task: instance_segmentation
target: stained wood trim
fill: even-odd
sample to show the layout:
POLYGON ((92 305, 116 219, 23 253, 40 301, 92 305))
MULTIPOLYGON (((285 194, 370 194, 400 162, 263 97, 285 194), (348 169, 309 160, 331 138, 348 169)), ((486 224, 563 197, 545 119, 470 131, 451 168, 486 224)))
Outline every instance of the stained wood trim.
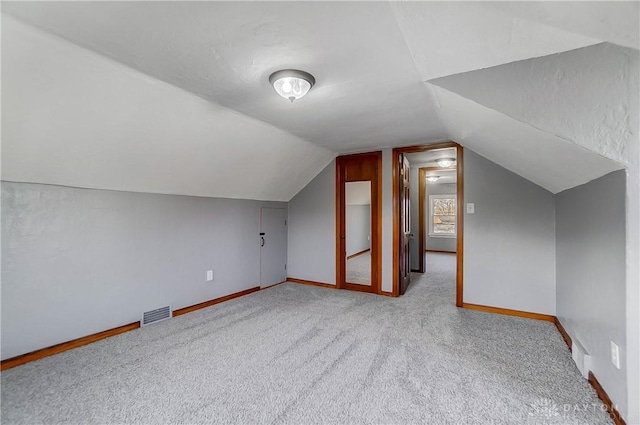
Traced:
POLYGON ((457 168, 457 163, 456 165, 449 167, 444 168, 444 167, 433 166, 425 167, 421 167, 422 170, 423 168, 426 172, 435 171, 447 171, 456 170, 457 168))
POLYGON ((4 360, 0 364, 0 370, 4 371, 11 368, 33 361, 57 354, 113 336, 136 329, 140 328, 140 322, 135 322, 129 324, 100 332, 76 339, 51 346, 4 360))
POLYGON ((566 331, 557 317, 554 317, 554 323, 560 334, 567 345, 570 352, 572 351, 572 340, 568 333, 566 331))
MULTIPOLYGON (((0 370, 5 370, 33 361, 57 354, 113 336, 136 329, 140 328, 140 321, 128 324, 58 344, 4 360, 0 362, 0 370)), ((198 304, 172 311, 174 317, 230 300, 245 295, 261 290, 260 286, 249 289, 198 304)), ((280 283, 264 288, 265 290, 279 284, 280 283)))
POLYGON ((456 307, 463 307, 463 265, 464 225, 464 192, 463 147, 457 143, 452 141, 447 141, 438 143, 425 145, 419 145, 396 148, 392 149, 392 206, 393 212, 392 249, 392 269, 393 295, 399 296, 399 221, 399 190, 398 186, 399 168, 399 162, 400 154, 420 152, 429 150, 456 147, 457 193, 457 223, 456 248, 457 252, 456 263, 456 307))
POLYGON ((456 254, 456 251, 437 250, 430 249, 426 249, 425 252, 441 253, 456 254))
POLYGON ((258 287, 255 287, 225 296, 207 301, 173 311, 173 317, 181 315, 200 309, 208 307, 236 298, 258 291, 262 288, 258 287))
POLYGON ((433 150, 437 149, 450 148, 459 146, 459 144, 453 141, 445 141, 441 142, 423 145, 415 145, 402 147, 398 148, 394 148, 394 150, 397 150, 403 153, 411 153, 422 152, 426 150, 433 150))
POLYGON ((384 296, 396 298, 398 296, 396 295, 395 295, 391 292, 381 291, 379 294, 384 296))
POLYGON ((506 315, 527 318, 537 320, 541 320, 551 322, 555 322, 555 316, 543 314, 510 309, 495 307, 473 304, 467 303, 463 303, 462 307, 466 309, 474 310, 479 311, 490 313, 506 315))
MULTIPOLYGON (((592 371, 589 371, 588 380, 596 392, 599 398, 605 406, 609 414, 616 425, 627 425, 608 395, 595 376, 592 371)), ((572 340, 570 336, 566 331, 557 317, 554 317, 553 321, 563 339, 567 345, 570 352, 572 351, 572 340)))
POLYGON ((284 281, 280 282, 264 287, 260 287, 260 290, 266 290, 277 286, 287 282, 285 279, 284 281))
POLYGON ((348 258, 346 259, 350 259, 356 257, 365 253, 371 250, 369 249, 367 249, 356 253, 346 257, 348 258))
POLYGON ((419 247, 419 252, 423 254, 419 256, 419 267, 418 272, 422 273, 426 273, 426 264, 424 252, 426 249, 426 239, 425 235, 426 231, 425 203, 427 194, 426 193, 426 183, 425 179, 426 175, 427 167, 419 168, 419 194, 418 198, 419 206, 419 233, 418 237, 419 247))
POLYGON ((336 285, 325 283, 295 278, 291 277, 287 277, 287 281, 289 282, 307 285, 315 286, 334 289, 338 289, 336 285))
POLYGON ((457 209, 458 214, 456 218, 457 233, 456 236, 456 252, 457 256, 456 261, 456 306, 460 308, 463 304, 463 296, 464 288, 463 284, 464 266, 464 262, 463 258, 464 254, 464 216, 465 212, 464 203, 464 151, 462 146, 457 145, 456 152, 457 177, 456 181, 457 209))
POLYGON ((335 212, 336 222, 335 226, 336 238, 336 247, 335 251, 336 259, 336 286, 339 290, 341 287, 341 283, 345 280, 343 275, 346 266, 342 255, 342 229, 346 229, 346 218, 342 211, 346 206, 343 205, 345 196, 342 184, 345 179, 343 176, 342 157, 337 157, 335 161, 335 212))
POLYGON ((392 290, 393 296, 398 297, 399 295, 399 252, 400 234, 399 211, 400 207, 399 192, 399 180, 400 166, 399 168, 400 154, 404 152, 396 148, 392 150, 392 227, 393 225, 392 234, 392 290))
POLYGON ((360 285, 349 286, 346 280, 346 259, 343 254, 345 250, 345 240, 341 236, 346 233, 346 223, 345 212, 346 206, 344 184, 348 181, 358 181, 346 175, 345 168, 348 163, 362 159, 361 165, 367 166, 374 164, 375 169, 370 179, 372 185, 371 208, 371 261, 372 265, 371 276, 371 290, 366 290, 366 292, 380 293, 382 286, 381 282, 382 226, 382 151, 377 151, 358 154, 340 156, 336 158, 335 198, 336 212, 336 285, 337 289, 346 289, 362 291, 360 285))
POLYGON ((369 293, 378 294, 379 291, 371 285, 362 285, 353 283, 345 282, 345 286, 341 289, 345 289, 353 291, 369 293))
POLYGON ((377 207, 378 214, 377 225, 377 241, 376 239, 377 251, 375 254, 378 267, 377 274, 376 274, 378 283, 377 288, 379 294, 383 294, 382 287, 382 221, 383 183, 383 173, 382 175, 383 165, 382 152, 379 152, 377 164, 377 177, 378 181, 377 186, 377 200, 378 198, 377 207))
POLYGON ((588 377, 589 382, 595 390, 598 396, 604 405, 605 405, 610 416, 613 420, 616 425, 626 425, 626 423, 618 411, 606 392, 596 378, 594 374, 590 370, 588 377))

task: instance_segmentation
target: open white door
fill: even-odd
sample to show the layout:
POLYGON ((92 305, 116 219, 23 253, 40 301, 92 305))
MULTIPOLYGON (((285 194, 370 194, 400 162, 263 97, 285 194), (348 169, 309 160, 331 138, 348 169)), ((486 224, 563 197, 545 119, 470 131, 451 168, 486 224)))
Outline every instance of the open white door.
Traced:
POLYGON ((260 266, 260 286, 263 288, 286 281, 287 241, 287 229, 286 225, 287 215, 287 209, 262 207, 261 210, 261 220, 260 241, 261 245, 260 266))

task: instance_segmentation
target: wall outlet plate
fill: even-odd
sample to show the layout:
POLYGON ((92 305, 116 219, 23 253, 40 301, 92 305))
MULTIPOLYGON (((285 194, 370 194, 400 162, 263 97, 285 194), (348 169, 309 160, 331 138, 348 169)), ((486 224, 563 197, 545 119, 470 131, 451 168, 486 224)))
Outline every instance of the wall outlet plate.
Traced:
POLYGON ((473 203, 467 203, 466 206, 466 212, 469 214, 474 214, 475 212, 475 204, 473 203))
POLYGON ((612 341, 610 341, 611 361, 614 366, 618 369, 620 369, 620 361, 619 348, 617 344, 616 344, 612 341))

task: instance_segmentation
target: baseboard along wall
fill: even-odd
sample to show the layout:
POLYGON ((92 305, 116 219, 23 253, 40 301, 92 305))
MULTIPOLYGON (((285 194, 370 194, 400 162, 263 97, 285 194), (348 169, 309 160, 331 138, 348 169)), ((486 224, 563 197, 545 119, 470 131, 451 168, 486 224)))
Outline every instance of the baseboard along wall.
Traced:
MULTIPOLYGON (((599 398, 606 408, 610 416, 616 425, 626 425, 626 423, 616 408, 614 404, 608 395, 595 376, 592 371, 589 371, 588 380, 596 392, 599 398)), ((566 344, 570 352, 572 351, 572 339, 559 320, 555 317, 554 323, 566 344)))
POLYGON ((7 359, 0 361, 0 370, 2 371, 30 362, 61 353, 65 351, 95 342, 126 332, 140 328, 140 322, 136 322, 100 332, 37 350, 7 359))
POLYGON ((337 286, 333 284, 319 282, 308 280, 291 277, 287 277, 287 281, 289 282, 307 285, 322 287, 334 289, 337 289, 337 286))
POLYGON ((186 307, 173 311, 173 317, 178 316, 200 309, 204 308, 236 298, 255 292, 260 290, 260 287, 255 287, 225 296, 204 302, 194 305, 186 307))
POLYGON ((366 249, 366 250, 361 251, 351 255, 347 256, 347 259, 350 259, 358 256, 370 251, 370 249, 366 249))
MULTIPOLYGON (((61 353, 68 350, 86 345, 126 332, 140 328, 140 322, 136 322, 89 335, 24 354, 0 361, 0 372, 30 362, 61 353)), ((252 293, 260 290, 260 287, 254 287, 249 289, 176 310, 173 311, 173 317, 188 313, 252 293)))
POLYGON ((541 320, 551 322, 555 322, 556 319, 555 316, 543 314, 510 309, 495 307, 473 304, 467 303, 463 303, 462 308, 468 309, 490 313, 506 315, 519 317, 537 320, 541 320))

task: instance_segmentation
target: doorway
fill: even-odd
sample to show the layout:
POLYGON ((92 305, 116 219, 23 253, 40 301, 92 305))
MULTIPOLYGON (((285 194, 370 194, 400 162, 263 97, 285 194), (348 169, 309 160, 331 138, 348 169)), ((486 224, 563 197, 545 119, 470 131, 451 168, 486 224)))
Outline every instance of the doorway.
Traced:
POLYGON ((398 296, 403 294, 407 286, 402 265, 407 263, 407 257, 413 256, 414 270, 424 274, 427 268, 425 254, 429 235, 433 236, 432 245, 436 241, 455 248, 446 248, 456 252, 456 306, 462 307, 463 283, 463 160, 463 148, 455 142, 444 142, 435 144, 395 148, 392 153, 393 201, 393 295, 398 296), (448 192, 446 196, 428 196, 426 177, 448 179, 455 184, 455 195, 448 192), (414 231, 410 233, 409 253, 406 249, 406 220, 410 218, 406 205, 406 192, 419 197, 414 214, 414 221, 419 223, 419 230, 414 222, 414 231), (406 181, 403 170, 406 166, 407 156, 414 158, 410 162, 411 173, 416 174, 418 190, 405 191, 406 181), (433 224, 424 218, 428 215, 433 217, 433 224), (428 214, 430 208, 436 208, 436 214, 428 214), (455 210, 455 215, 451 216, 451 209, 455 210), (444 161, 445 157, 453 161, 444 161))
POLYGON ((262 207, 260 213, 260 287, 265 288, 286 281, 287 241, 287 210, 283 208, 276 208, 262 207))
POLYGON ((338 156, 336 160, 336 282, 338 288, 364 292, 379 293, 381 285, 381 233, 382 228, 381 213, 381 190, 382 152, 338 156))

